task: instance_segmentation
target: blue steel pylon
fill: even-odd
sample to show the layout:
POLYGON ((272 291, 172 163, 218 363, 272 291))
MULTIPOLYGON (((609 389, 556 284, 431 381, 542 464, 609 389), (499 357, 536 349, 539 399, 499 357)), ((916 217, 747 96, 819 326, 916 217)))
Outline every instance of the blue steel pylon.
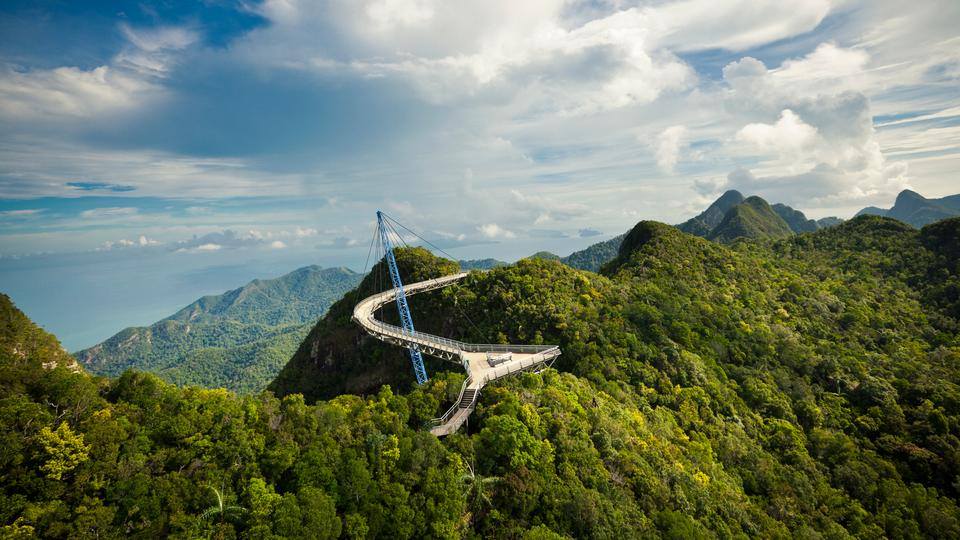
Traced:
MULTIPOLYGON (((378 231, 383 245, 392 283, 397 290, 395 301, 404 331, 414 335, 415 330, 404 290, 393 251, 393 246, 384 222, 382 212, 376 211, 378 223, 378 231)), ((408 351, 411 359, 418 384, 424 384, 428 379, 421 353, 414 344, 408 351)))

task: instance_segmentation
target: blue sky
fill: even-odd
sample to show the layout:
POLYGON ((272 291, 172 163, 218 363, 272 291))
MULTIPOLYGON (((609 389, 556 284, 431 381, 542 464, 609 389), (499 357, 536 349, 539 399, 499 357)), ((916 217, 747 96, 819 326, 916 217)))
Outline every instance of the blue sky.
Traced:
POLYGON ((624 231, 641 218, 676 223, 694 215, 725 189, 734 188, 798 207, 812 217, 849 216, 866 205, 889 206, 900 190, 910 188, 932 197, 960 192, 956 171, 960 154, 960 4, 951 1, 903 2, 811 0, 800 3, 732 0, 620 1, 271 0, 210 2, 3 2, 0 14, 0 288, 73 348, 90 345, 126 325, 149 323, 194 298, 307 264, 361 266, 377 207, 462 256, 513 259, 543 248, 563 254, 624 231))

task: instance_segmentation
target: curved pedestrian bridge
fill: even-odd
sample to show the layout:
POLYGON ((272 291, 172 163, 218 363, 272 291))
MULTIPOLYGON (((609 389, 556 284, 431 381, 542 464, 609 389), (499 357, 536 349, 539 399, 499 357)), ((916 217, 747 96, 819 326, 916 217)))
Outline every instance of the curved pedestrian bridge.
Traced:
MULTIPOLYGON (((458 400, 443 416, 433 420, 430 432, 438 436, 444 436, 457 431, 465 422, 475 407, 481 389, 489 382, 520 371, 540 369, 561 354, 560 347, 552 345, 503 344, 477 344, 467 343, 417 331, 411 332, 376 319, 373 314, 382 306, 395 301, 398 289, 394 288, 365 298, 355 306, 352 318, 369 334, 385 342, 408 348, 413 348, 435 357, 461 364, 469 374, 461 388, 458 400)), ((451 285, 469 274, 465 272, 410 284, 404 284, 403 288, 406 296, 451 285)))

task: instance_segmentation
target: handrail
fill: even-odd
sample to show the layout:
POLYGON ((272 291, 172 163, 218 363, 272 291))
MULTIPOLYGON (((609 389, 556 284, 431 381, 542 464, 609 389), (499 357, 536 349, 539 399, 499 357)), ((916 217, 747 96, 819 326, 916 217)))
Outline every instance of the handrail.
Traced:
MULTIPOLYGON (((396 288, 369 296, 355 306, 353 318, 388 335, 412 342, 430 346, 436 346, 451 353, 457 354, 463 352, 502 352, 535 353, 549 350, 551 345, 509 344, 482 344, 468 343, 417 331, 409 332, 402 328, 376 319, 374 313, 381 306, 391 302, 396 295, 396 288)), ((461 279, 468 273, 461 273, 415 283, 407 286, 406 292, 409 295, 434 289, 445 285, 450 282, 461 279)))
MULTIPOLYGON (((460 405, 464 394, 472 380, 472 376, 468 376, 464 381, 462 385, 456 401, 444 414, 437 418, 430 420, 427 424, 434 426, 438 426, 445 423, 461 408, 460 405)), ((471 404, 476 401, 476 393, 471 404)))

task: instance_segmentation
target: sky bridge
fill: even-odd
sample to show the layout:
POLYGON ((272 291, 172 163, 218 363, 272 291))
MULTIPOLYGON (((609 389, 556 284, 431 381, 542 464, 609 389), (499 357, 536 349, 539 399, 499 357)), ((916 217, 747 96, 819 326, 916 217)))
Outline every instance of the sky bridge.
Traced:
POLYGON ((466 277, 468 273, 464 272, 409 284, 401 283, 393 252, 393 242, 403 239, 391 226, 386 216, 378 212, 378 237, 390 270, 393 288, 367 297, 355 305, 352 318, 370 335, 382 341, 406 348, 410 353, 418 383, 426 382, 427 376, 422 361, 421 353, 459 364, 466 370, 467 377, 462 386, 457 401, 442 416, 432 421, 430 431, 439 437, 455 432, 464 424, 475 407, 481 390, 489 382, 521 371, 540 370, 550 365, 561 354, 560 347, 553 345, 510 344, 480 344, 468 343, 421 332, 415 330, 406 297, 412 295, 448 286, 466 277), (391 302, 397 304, 402 326, 392 325, 376 318, 377 311, 391 302))

